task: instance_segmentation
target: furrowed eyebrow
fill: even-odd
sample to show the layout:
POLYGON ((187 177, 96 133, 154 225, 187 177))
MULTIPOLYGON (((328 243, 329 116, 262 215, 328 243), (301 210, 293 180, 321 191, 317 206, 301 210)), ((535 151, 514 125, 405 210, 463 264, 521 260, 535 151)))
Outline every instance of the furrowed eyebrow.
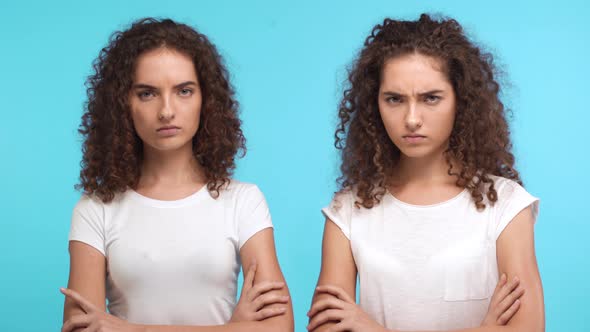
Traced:
MULTIPOLYGON (((157 90, 157 88, 148 84, 138 83, 139 84, 135 84, 131 87, 134 89, 146 89, 157 90)), ((186 81, 174 86, 175 89, 178 89, 183 88, 190 85, 198 85, 196 82, 192 81, 186 81)))
POLYGON ((150 89, 155 90, 156 88, 152 86, 145 84, 135 84, 131 87, 134 89, 150 89))
POLYGON ((174 88, 176 89, 180 89, 190 85, 196 85, 194 86, 199 85, 196 82, 192 81, 188 81, 181 83, 175 86, 174 88))
MULTIPOLYGON (((422 97, 425 96, 426 96, 444 93, 444 91, 443 90, 435 89, 436 90, 431 90, 417 94, 422 97)), ((390 91, 386 91, 381 94, 385 96, 401 97, 405 97, 407 96, 401 93, 390 91)))
POLYGON ((399 97, 404 96, 403 94, 395 92, 390 91, 386 91, 381 94, 388 96, 392 96, 399 97))
POLYGON ((440 94, 444 92, 443 90, 429 90, 431 91, 427 91, 419 94, 421 96, 432 95, 436 94, 440 94))

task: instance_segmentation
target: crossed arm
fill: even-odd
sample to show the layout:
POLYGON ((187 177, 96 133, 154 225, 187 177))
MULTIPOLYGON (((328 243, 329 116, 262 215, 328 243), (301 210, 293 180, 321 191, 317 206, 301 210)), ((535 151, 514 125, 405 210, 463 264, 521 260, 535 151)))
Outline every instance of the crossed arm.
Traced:
MULTIPOLYGON (((69 246, 70 254, 70 273, 64 308, 64 326, 62 331, 94 331, 100 329, 100 331, 125 332, 197 332, 278 331, 293 332, 293 316, 291 302, 272 304, 264 307, 280 314, 258 321, 248 321, 230 322, 224 325, 214 326, 179 326, 169 325, 161 326, 132 324, 106 313, 105 298, 106 259, 102 254, 92 247, 81 242, 71 241, 69 246)), ((247 267, 256 264, 255 276, 252 281, 255 288, 257 284, 275 282, 285 282, 277 260, 272 229, 267 228, 252 236, 242 247, 240 251, 242 266, 247 267)), ((269 291, 275 296, 285 297, 289 294, 287 286, 269 291)), ((245 279, 251 273, 244 271, 245 279)))
MULTIPOLYGON (((315 292, 312 305, 310 327, 312 332, 331 332, 344 331, 361 332, 376 331, 380 332, 395 331, 386 329, 375 322, 354 303, 357 271, 353 258, 349 240, 345 237, 336 225, 328 219, 325 226, 322 253, 322 266, 318 282, 320 292, 315 292), (322 313, 325 318, 331 315, 332 319, 317 325, 318 316, 322 313)), ((520 212, 510 223, 499 237, 496 244, 497 250, 498 269, 500 273, 505 273, 508 280, 512 280, 517 276, 527 293, 523 294, 517 303, 519 307, 506 324, 483 326, 459 331, 464 332, 540 332, 545 330, 544 315, 543 292, 535 255, 534 244, 533 216, 531 209, 527 208, 520 212)))

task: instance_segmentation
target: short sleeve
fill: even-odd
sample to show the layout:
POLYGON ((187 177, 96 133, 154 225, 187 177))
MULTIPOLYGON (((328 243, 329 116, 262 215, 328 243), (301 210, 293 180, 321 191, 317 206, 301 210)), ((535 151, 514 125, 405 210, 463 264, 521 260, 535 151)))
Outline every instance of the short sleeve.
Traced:
POLYGON ((105 237, 104 216, 102 212, 101 204, 84 194, 75 207, 72 214, 71 226, 69 236, 69 241, 80 241, 93 247, 106 256, 105 253, 105 237))
POLYGON ((238 225, 239 249, 255 234, 264 229, 273 227, 270 212, 266 201, 260 189, 255 185, 248 185, 246 189, 240 193, 238 199, 240 203, 238 209, 238 225))
POLYGON ((335 195, 330 204, 322 209, 322 213, 339 227, 345 236, 350 240, 351 238, 351 225, 352 211, 355 199, 352 191, 348 190, 343 190, 335 195))
POLYGON ((517 183, 515 181, 504 179, 505 182, 500 184, 498 187, 498 206, 497 223, 495 235, 495 239, 498 239, 500 235, 511 221, 515 218, 515 216, 529 206, 532 208, 533 220, 535 223, 537 218, 539 209, 539 199, 533 196, 517 183))

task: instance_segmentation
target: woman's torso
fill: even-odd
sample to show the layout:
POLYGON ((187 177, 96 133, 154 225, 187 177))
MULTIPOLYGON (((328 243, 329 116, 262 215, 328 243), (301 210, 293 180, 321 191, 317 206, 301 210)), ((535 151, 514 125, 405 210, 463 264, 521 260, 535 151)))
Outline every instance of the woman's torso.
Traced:
POLYGON ((406 330, 412 329, 439 330, 455 329, 479 326, 485 315, 498 278, 498 266, 496 256, 496 240, 518 206, 530 205, 533 198, 514 182, 501 178, 495 178, 499 201, 492 206, 488 203, 485 210, 478 211, 466 190, 450 200, 437 204, 426 206, 409 205, 398 200, 389 193, 384 196, 382 202, 371 209, 357 209, 352 206, 354 199, 350 192, 340 199, 340 212, 334 212, 334 205, 324 210, 330 219, 341 219, 334 222, 339 226, 345 228, 351 244, 352 253, 358 270, 360 286, 360 306, 385 327, 406 330), (514 199, 520 204, 507 204, 514 199))
POLYGON ((201 325, 216 325, 226 323, 230 318, 236 302, 237 279, 240 267, 239 248, 257 230, 272 226, 264 198, 256 186, 233 181, 227 190, 222 190, 218 199, 213 199, 205 188, 181 200, 165 201, 150 199, 130 190, 116 197, 114 201, 107 204, 87 197, 81 199, 75 210, 70 239, 91 243, 102 236, 102 243, 93 245, 104 252, 107 264, 106 291, 109 312, 131 322, 147 324, 201 325), (79 221, 76 215, 82 215, 99 221, 87 223, 79 221), (89 231, 88 227, 95 228, 96 232, 89 231), (87 235, 92 232, 99 235, 87 235))

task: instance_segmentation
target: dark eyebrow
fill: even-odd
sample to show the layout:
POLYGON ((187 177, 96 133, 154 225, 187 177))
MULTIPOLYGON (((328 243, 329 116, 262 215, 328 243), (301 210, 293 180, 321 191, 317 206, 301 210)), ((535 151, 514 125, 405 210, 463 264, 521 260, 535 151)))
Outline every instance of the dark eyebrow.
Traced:
MULTIPOLYGON (((139 83, 141 84, 134 84, 132 88, 135 89, 144 89, 157 90, 157 88, 153 86, 147 84, 143 84, 139 83)), ((180 89, 190 85, 198 85, 196 82, 192 81, 187 81, 185 82, 184 82, 174 86, 175 89, 180 89)))
POLYGON ((155 90, 156 88, 152 86, 145 84, 135 84, 131 87, 134 89, 148 89, 155 90))
MULTIPOLYGON (((422 97, 432 95, 444 93, 444 90, 436 89, 435 90, 431 90, 418 94, 422 97)), ((385 91, 381 94, 385 96, 400 97, 407 97, 403 94, 391 91, 385 91)))
POLYGON ((439 94, 445 92, 442 90, 429 90, 431 91, 427 91, 423 93, 418 94, 421 96, 430 95, 439 94))
POLYGON ((402 94, 395 92, 389 91, 385 91, 381 94, 388 96, 397 96, 395 97, 403 96, 402 94))
POLYGON ((174 88, 179 89, 183 88, 190 85, 194 85, 197 86, 198 84, 196 82, 192 81, 188 81, 181 83, 175 86, 174 88))

